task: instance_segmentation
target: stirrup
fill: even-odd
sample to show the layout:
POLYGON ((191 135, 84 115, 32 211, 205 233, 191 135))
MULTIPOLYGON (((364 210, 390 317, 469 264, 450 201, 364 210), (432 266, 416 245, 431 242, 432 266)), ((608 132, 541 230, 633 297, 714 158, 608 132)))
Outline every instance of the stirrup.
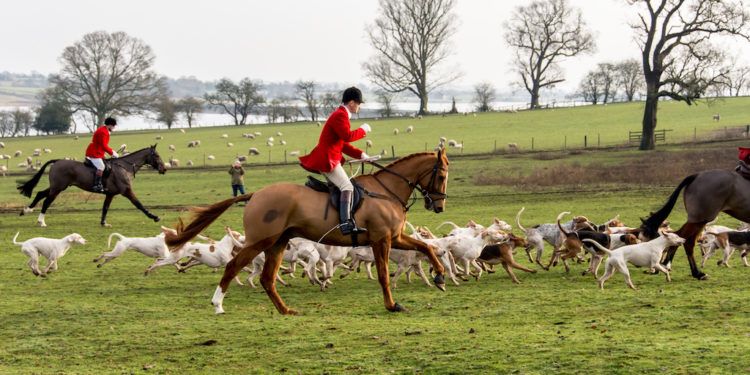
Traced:
POLYGON ((343 235, 349 235, 353 233, 362 233, 367 232, 367 228, 358 227, 354 221, 353 219, 350 219, 340 225, 339 227, 343 235))
POLYGON ((97 184, 92 187, 92 191, 98 193, 103 193, 105 192, 104 188, 102 184, 97 184))

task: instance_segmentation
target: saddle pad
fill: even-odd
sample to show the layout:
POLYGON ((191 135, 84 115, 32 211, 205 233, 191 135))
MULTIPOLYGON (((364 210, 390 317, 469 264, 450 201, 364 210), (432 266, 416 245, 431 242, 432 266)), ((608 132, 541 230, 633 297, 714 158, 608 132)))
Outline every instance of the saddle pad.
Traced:
MULTIPOLYGON (((105 179, 110 175, 111 171, 111 165, 109 161, 105 159, 104 161, 105 167, 105 168, 103 172, 103 178, 105 179)), ((96 168, 91 162, 89 159, 84 159, 83 164, 87 167, 94 169, 96 169, 96 168)))
MULTIPOLYGON (((341 192, 335 185, 329 182, 324 182, 319 180, 312 176, 308 176, 308 179, 305 185, 313 190, 330 194, 330 202, 332 206, 338 210, 339 206, 341 192)), ((352 179, 350 181, 354 187, 354 192, 352 200, 352 215, 361 205, 362 199, 365 193, 363 188, 352 179)))

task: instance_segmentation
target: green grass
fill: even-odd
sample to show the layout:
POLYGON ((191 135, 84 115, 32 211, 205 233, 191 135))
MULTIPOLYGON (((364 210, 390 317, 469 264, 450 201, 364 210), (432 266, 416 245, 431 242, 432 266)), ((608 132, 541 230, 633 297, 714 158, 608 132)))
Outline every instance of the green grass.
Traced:
MULTIPOLYGON (((209 301, 221 275, 199 266, 182 275, 167 267, 146 278, 141 274, 151 261, 134 251, 98 269, 90 260, 106 250, 106 238, 113 230, 134 237, 156 235, 159 226, 138 212, 122 197, 115 198, 108 220, 115 227, 108 229, 98 227, 100 197, 73 189, 63 192, 47 214, 48 229, 33 227, 37 215, 19 217, 16 212, 29 201, 14 191, 16 177, 0 178, 0 243, 4 244, 0 258, 0 373, 500 373, 737 373, 750 371, 744 350, 750 343, 750 322, 746 283, 748 270, 734 257, 731 268, 717 268, 714 257, 704 269, 711 277, 703 283, 692 279, 682 249, 674 260, 673 283, 630 267, 638 291, 629 290, 618 273, 599 291, 592 277, 579 275, 586 265, 573 265, 569 275, 560 267, 534 274, 515 272, 523 284, 514 286, 503 271, 441 291, 401 279, 393 296, 411 311, 397 315, 384 311, 380 287, 360 273, 338 281, 324 293, 298 277, 279 292, 288 304, 304 313, 296 317, 279 316, 263 291, 232 285, 225 301, 226 315, 215 316, 209 301), (34 277, 25 265, 26 259, 10 241, 19 230, 21 240, 35 236, 60 237, 74 231, 86 237, 88 245, 73 248, 60 262, 60 270, 45 279, 34 277)), ((419 201, 408 214, 410 222, 434 228, 447 219, 462 225, 471 218, 487 225, 494 216, 511 222, 521 206, 527 207, 521 222, 526 226, 552 221, 559 212, 568 210, 601 223, 617 214, 630 226, 663 203, 678 181, 647 185, 621 184, 564 185, 530 189, 511 186, 475 186, 476 176, 483 173, 525 173, 534 168, 553 168, 570 163, 614 165, 637 156, 654 155, 629 149, 576 154, 560 153, 550 160, 539 160, 536 153, 510 158, 498 154, 452 159, 446 212, 439 215, 425 211, 419 201)), ((139 172, 133 186, 140 199, 169 225, 177 220, 183 207, 211 203, 230 196, 229 175, 223 169, 173 170, 162 176, 150 171, 139 172)), ((306 174, 299 166, 248 166, 245 186, 252 191, 277 181, 303 181, 306 174)), ((219 238, 224 225, 241 227, 241 207, 232 207, 206 233, 219 238)), ((686 219, 679 203, 669 220, 678 226, 686 219)), ((202 130, 220 142, 219 134, 235 128, 202 130)), ((689 146, 731 148, 742 142, 689 146)), ((115 137, 149 138, 154 133, 121 134, 115 137)), ((721 215, 720 224, 735 226, 737 221, 721 215)), ((525 254, 519 250, 515 259, 526 264, 525 254)), ((661 147, 675 153, 686 146, 661 147)), ((43 143, 66 139, 61 137, 36 140, 43 143)), ((666 167, 655 158, 648 167, 666 167)), ((722 110, 722 121, 732 115, 722 110)))

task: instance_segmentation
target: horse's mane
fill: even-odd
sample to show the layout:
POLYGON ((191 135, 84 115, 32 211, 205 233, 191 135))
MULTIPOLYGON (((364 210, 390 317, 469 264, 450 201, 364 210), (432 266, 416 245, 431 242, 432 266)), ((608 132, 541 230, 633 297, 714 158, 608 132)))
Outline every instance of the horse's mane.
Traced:
MULTIPOLYGON (((412 159, 417 157, 429 155, 435 155, 435 153, 433 152, 422 152, 418 153, 414 153, 398 159, 392 162, 385 166, 386 170, 397 165, 401 163, 412 159)), ((376 175, 382 172, 384 172, 385 171, 381 169, 374 173, 374 175, 376 175)))

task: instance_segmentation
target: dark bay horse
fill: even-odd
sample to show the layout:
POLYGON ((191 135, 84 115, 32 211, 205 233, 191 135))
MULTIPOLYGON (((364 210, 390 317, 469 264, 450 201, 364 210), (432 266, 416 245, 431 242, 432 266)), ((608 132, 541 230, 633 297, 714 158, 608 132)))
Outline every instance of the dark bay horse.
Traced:
MULTIPOLYGON (((744 222, 750 221, 750 182, 737 173, 725 170, 709 170, 686 177, 676 188, 663 207, 646 219, 641 226, 643 236, 649 239, 659 237, 658 229, 662 222, 667 219, 677 200, 681 190, 684 190, 683 198, 688 217, 686 223, 675 233, 686 240, 683 245, 690 265, 692 276, 698 279, 706 279, 707 275, 699 270, 693 254, 693 249, 698 235, 707 223, 715 219, 720 212, 724 212, 735 218, 744 222)), ((663 264, 667 265, 671 262, 677 250, 677 246, 669 248, 663 264)))
MULTIPOLYGON (((279 269, 286 244, 290 238, 301 237, 331 245, 352 246, 352 237, 342 235, 336 227, 339 223, 337 212, 329 203, 329 194, 316 191, 304 186, 286 183, 277 183, 255 192, 218 202, 206 207, 193 208, 193 220, 185 227, 181 221, 177 226, 177 234, 167 233, 166 242, 173 250, 193 238, 214 221, 231 206, 238 202, 248 202, 244 209, 243 219, 245 235, 245 245, 227 265, 223 276, 212 298, 216 313, 223 313, 223 300, 232 279, 260 253, 264 251, 266 259, 261 278, 261 283, 280 314, 297 314, 287 306, 276 291, 275 276, 279 269)), ((402 234, 411 195, 416 188, 424 195, 426 209, 439 213, 444 211, 449 163, 442 146, 438 151, 413 154, 397 160, 375 173, 358 176, 354 179, 369 192, 354 215, 358 225, 366 228, 367 232, 359 234, 358 243, 372 247, 384 300, 385 308, 390 311, 402 311, 403 307, 394 302, 390 289, 388 263, 390 248, 421 251, 427 256, 437 274, 434 281, 441 290, 445 288, 444 268, 436 256, 434 249, 423 242, 402 234)))
MULTIPOLYGON (((59 194, 72 185, 86 191, 92 192, 94 174, 94 170, 81 162, 61 159, 47 161, 29 181, 20 184, 17 188, 23 196, 30 197, 34 188, 41 178, 47 166, 53 164, 49 172, 49 188, 39 191, 29 206, 23 209, 21 215, 32 212, 37 203, 45 198, 38 220, 39 226, 46 227, 44 218, 46 211, 59 194)), ((101 226, 110 226, 105 222, 108 209, 114 196, 120 194, 127 198, 148 217, 157 222, 161 219, 147 210, 136 197, 132 187, 132 181, 137 171, 144 165, 149 165, 161 174, 166 172, 165 166, 156 149, 156 144, 121 157, 107 160, 111 166, 111 172, 104 182, 105 194, 101 217, 101 226)))

